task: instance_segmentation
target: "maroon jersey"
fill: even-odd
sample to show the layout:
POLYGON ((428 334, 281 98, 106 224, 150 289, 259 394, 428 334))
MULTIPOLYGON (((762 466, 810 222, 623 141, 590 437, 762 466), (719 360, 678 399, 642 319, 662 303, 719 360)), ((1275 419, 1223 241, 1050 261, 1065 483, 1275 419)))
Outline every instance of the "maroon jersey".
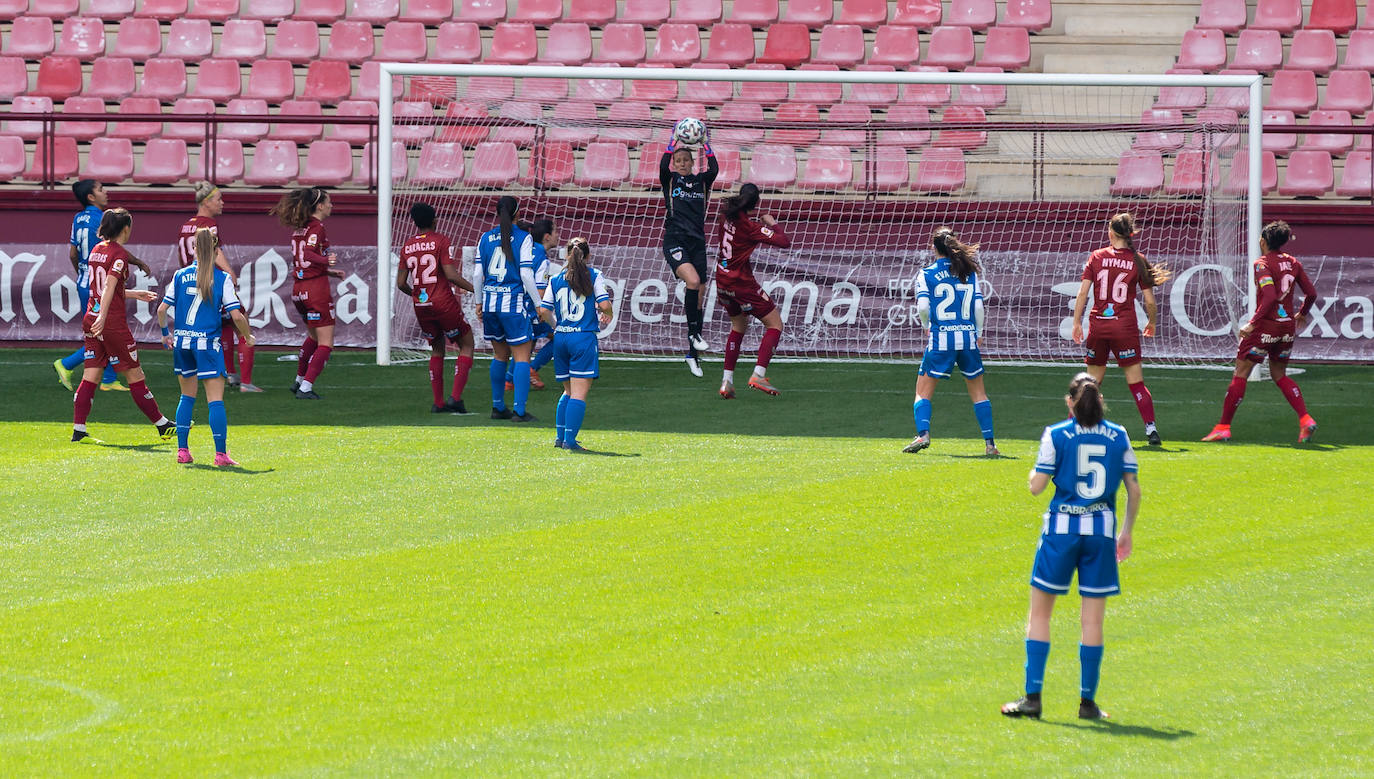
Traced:
POLYGON ((294 266, 293 277, 297 282, 326 276, 329 267, 327 255, 329 247, 323 223, 319 220, 312 217, 306 226, 293 232, 291 242, 294 266))
POLYGON ((1256 260, 1253 267, 1257 296, 1257 308, 1250 322, 1256 325, 1267 323, 1285 325, 1293 322, 1294 314, 1305 315, 1314 303, 1316 290, 1299 261, 1290 255, 1282 252, 1271 252, 1256 260), (1294 311, 1294 298, 1295 286, 1301 286, 1305 295, 1301 310, 1294 311))
POLYGON ((87 310, 83 323, 88 331, 100 313, 101 300, 109 277, 115 279, 116 285, 106 315, 104 327, 106 331, 120 331, 128 329, 125 305, 126 282, 129 274, 129 254, 121 244, 110 241, 103 241, 91 250, 89 261, 91 284, 87 310))
POLYGON ((219 238, 216 220, 210 217, 196 216, 181 225, 177 248, 180 267, 187 267, 194 264, 196 260, 195 247, 195 236, 198 229, 207 228, 219 238))
POLYGON ((1137 328, 1135 301, 1139 284, 1139 277, 1133 252, 1129 249, 1119 249, 1104 247, 1091 253, 1080 278, 1093 282, 1093 305, 1089 318, 1090 326, 1096 326, 1099 331, 1120 329, 1134 332, 1137 328))
POLYGON ((442 270, 442 266, 453 266, 452 249, 448 238, 436 232, 428 231, 410 238, 402 247, 401 263, 407 270, 412 299, 417 311, 427 308, 442 312, 461 310, 458 299, 449 280, 442 270))
POLYGON ((719 255, 716 278, 718 285, 737 287, 742 286, 757 286, 749 261, 754 249, 761 244, 785 248, 791 247, 790 240, 779 224, 770 228, 752 220, 746 215, 742 214, 734 220, 721 219, 718 234, 719 255))

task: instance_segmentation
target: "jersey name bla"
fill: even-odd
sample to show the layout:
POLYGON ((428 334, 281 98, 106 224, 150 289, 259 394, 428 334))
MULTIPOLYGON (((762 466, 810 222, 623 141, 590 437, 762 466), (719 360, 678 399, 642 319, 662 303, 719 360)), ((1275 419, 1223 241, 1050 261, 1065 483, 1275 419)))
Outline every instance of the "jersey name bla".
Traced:
POLYGON ((129 254, 122 245, 104 240, 92 249, 89 258, 89 266, 91 282, 91 291, 86 312, 88 317, 98 316, 101 310, 101 300, 108 278, 116 279, 116 283, 106 316, 105 330, 127 330, 128 326, 126 316, 125 299, 126 283, 129 273, 129 254))
POLYGON ((407 270, 412 300, 416 308, 427 308, 437 311, 459 311, 459 302, 450 282, 443 272, 443 266, 453 266, 452 252, 449 240, 439 233, 426 231, 411 238, 402 246, 401 263, 407 270))
MULTIPOLYGON (((540 303, 541 307, 554 311, 557 321, 556 332, 564 333, 577 332, 599 332, 600 328, 596 306, 571 288, 564 269, 552 277, 540 303)), ((591 267, 590 271, 596 303, 610 300, 609 284, 599 270, 591 267)))
POLYGON ((937 257, 936 262, 919 273, 916 286, 917 302, 925 298, 930 312, 929 334, 926 349, 936 351, 972 350, 977 348, 978 328, 976 314, 977 304, 983 300, 976 273, 971 273, 966 281, 961 281, 952 273, 949 258, 937 257))
POLYGON ((716 278, 718 285, 731 286, 756 286, 757 282, 752 272, 750 261, 753 252, 760 244, 789 249, 792 243, 780 225, 768 227, 754 221, 744 214, 734 220, 720 219, 717 244, 719 248, 718 267, 716 278))
POLYGON ((1044 532, 1048 534, 1065 534, 1115 536, 1115 498, 1124 474, 1138 472, 1137 460, 1126 430, 1121 426, 1106 420, 1091 428, 1084 428, 1071 419, 1044 429, 1034 471, 1052 476, 1055 492, 1045 516, 1044 532))
POLYGON ((295 280, 302 281, 326 276, 329 267, 327 258, 329 246, 323 223, 319 220, 312 217, 306 226, 293 232, 291 242, 294 267, 293 276, 295 280))
POLYGON ((217 225, 215 218, 200 216, 194 216, 181 226, 177 246, 179 267, 184 268, 195 264, 196 260, 195 247, 196 242, 195 235, 198 229, 209 229, 219 240, 217 225))
POLYGON ((1132 250, 1106 247, 1092 252, 1084 268, 1081 278, 1092 282, 1093 304, 1090 314, 1090 321, 1119 322, 1124 326, 1134 327, 1137 323, 1135 300, 1140 279, 1132 250))
POLYGON ((1295 310, 1293 303, 1298 279, 1305 279, 1305 272, 1297 259, 1285 253, 1275 252, 1264 255, 1255 261, 1253 270, 1257 291, 1268 285, 1274 285, 1279 304, 1272 316, 1267 317, 1268 321, 1279 323, 1290 323, 1295 310))
POLYGON ((74 216, 71 230, 70 245, 77 247, 77 287, 89 288, 90 279, 89 270, 89 259, 92 249, 99 241, 97 231, 104 212, 94 205, 88 205, 74 216))
POLYGON ((512 226, 510 244, 518 259, 514 261, 507 257, 501 245, 501 231, 498 226, 484 234, 479 241, 475 265, 478 279, 482 281, 483 305, 483 313, 531 314, 534 303, 525 292, 520 273, 522 269, 534 270, 534 241, 528 233, 518 227, 512 226))
POLYGON ((186 349, 219 349, 222 321, 231 311, 241 309, 241 304, 226 272, 212 266, 213 277, 211 298, 207 300, 201 298, 197 285, 197 269, 193 265, 175 271, 161 301, 172 308, 174 347, 186 349))

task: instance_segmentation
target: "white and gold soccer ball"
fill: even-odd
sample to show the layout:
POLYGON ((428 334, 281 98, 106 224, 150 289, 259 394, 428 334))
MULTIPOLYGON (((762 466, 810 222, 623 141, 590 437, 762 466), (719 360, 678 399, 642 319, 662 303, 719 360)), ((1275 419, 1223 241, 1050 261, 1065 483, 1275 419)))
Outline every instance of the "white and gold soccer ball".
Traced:
POLYGON ((700 144, 704 140, 706 133, 706 124, 700 119, 690 117, 679 120, 674 129, 674 137, 683 144, 692 145, 700 144))

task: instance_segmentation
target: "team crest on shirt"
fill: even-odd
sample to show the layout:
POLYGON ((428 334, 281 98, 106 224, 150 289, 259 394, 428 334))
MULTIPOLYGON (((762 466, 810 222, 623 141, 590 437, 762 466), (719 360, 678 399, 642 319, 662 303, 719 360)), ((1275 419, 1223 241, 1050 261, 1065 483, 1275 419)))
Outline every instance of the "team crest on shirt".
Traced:
POLYGON ((101 309, 100 301, 98 300, 94 302, 92 309, 92 313, 99 313, 101 309))
POLYGON ((1101 311, 1101 317, 1106 318, 1114 318, 1115 314, 1114 308, 1110 303, 1101 311))
POLYGON ((430 297, 427 290, 421 290, 417 300, 420 304, 425 304, 430 302, 430 297))

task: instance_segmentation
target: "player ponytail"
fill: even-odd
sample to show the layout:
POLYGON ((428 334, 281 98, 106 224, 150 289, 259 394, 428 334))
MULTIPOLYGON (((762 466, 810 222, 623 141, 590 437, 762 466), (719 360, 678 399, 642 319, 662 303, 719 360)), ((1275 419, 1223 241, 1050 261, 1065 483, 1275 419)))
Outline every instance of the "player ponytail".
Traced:
POLYGON ((201 301, 208 301, 212 300, 215 263, 215 257, 218 247, 218 240, 214 232, 207 228, 202 227, 196 230, 195 237, 196 267, 196 279, 197 291, 201 301))
POLYGON ((1284 221, 1279 220, 1265 225, 1261 233, 1261 237, 1270 252, 1278 252, 1292 237, 1290 226, 1284 221))
POLYGON ((511 196, 502 196, 498 201, 497 207, 500 229, 501 247, 508 262, 517 262, 512 245, 514 223, 516 214, 518 210, 518 200, 511 196))
POLYGON ((327 197, 327 193, 322 187, 310 187, 291 191, 281 197, 277 204, 269 211, 269 215, 277 216, 282 225, 296 229, 304 228, 309 222, 315 210, 327 197))
POLYGON ((97 230, 97 236, 104 240, 112 241, 118 238, 124 231, 132 226, 132 217, 129 211, 123 208, 114 208, 104 212, 99 226, 97 230))
POLYGON ((1154 268, 1134 246, 1135 225, 1132 215, 1128 213, 1120 213, 1113 217, 1109 223, 1111 232, 1125 243, 1125 247, 1130 250, 1133 254, 1139 280, 1142 287, 1152 287, 1163 282, 1162 278, 1158 281, 1154 268))
POLYGON ((722 201, 722 210, 721 214, 724 219, 732 222, 737 220, 741 215, 750 213, 756 209, 760 200, 760 191, 756 184, 750 183, 743 183, 738 194, 725 197, 722 201))
POLYGON ((586 238, 576 237, 569 241, 566 248, 567 258, 567 265, 565 271, 565 277, 570 288, 577 294, 585 298, 594 298, 595 291, 588 263, 590 259, 590 247, 586 238))
POLYGON ((1089 373, 1081 372, 1073 378, 1069 386, 1069 396, 1075 421, 1079 426, 1087 428, 1095 427, 1105 419, 1105 404, 1098 382, 1089 373))
POLYGON ((932 244, 937 254, 950 260, 952 273, 962 282, 966 282, 972 274, 982 271, 975 258, 979 248, 979 244, 966 244, 961 242, 950 227, 943 226, 936 229, 932 236, 932 244))

